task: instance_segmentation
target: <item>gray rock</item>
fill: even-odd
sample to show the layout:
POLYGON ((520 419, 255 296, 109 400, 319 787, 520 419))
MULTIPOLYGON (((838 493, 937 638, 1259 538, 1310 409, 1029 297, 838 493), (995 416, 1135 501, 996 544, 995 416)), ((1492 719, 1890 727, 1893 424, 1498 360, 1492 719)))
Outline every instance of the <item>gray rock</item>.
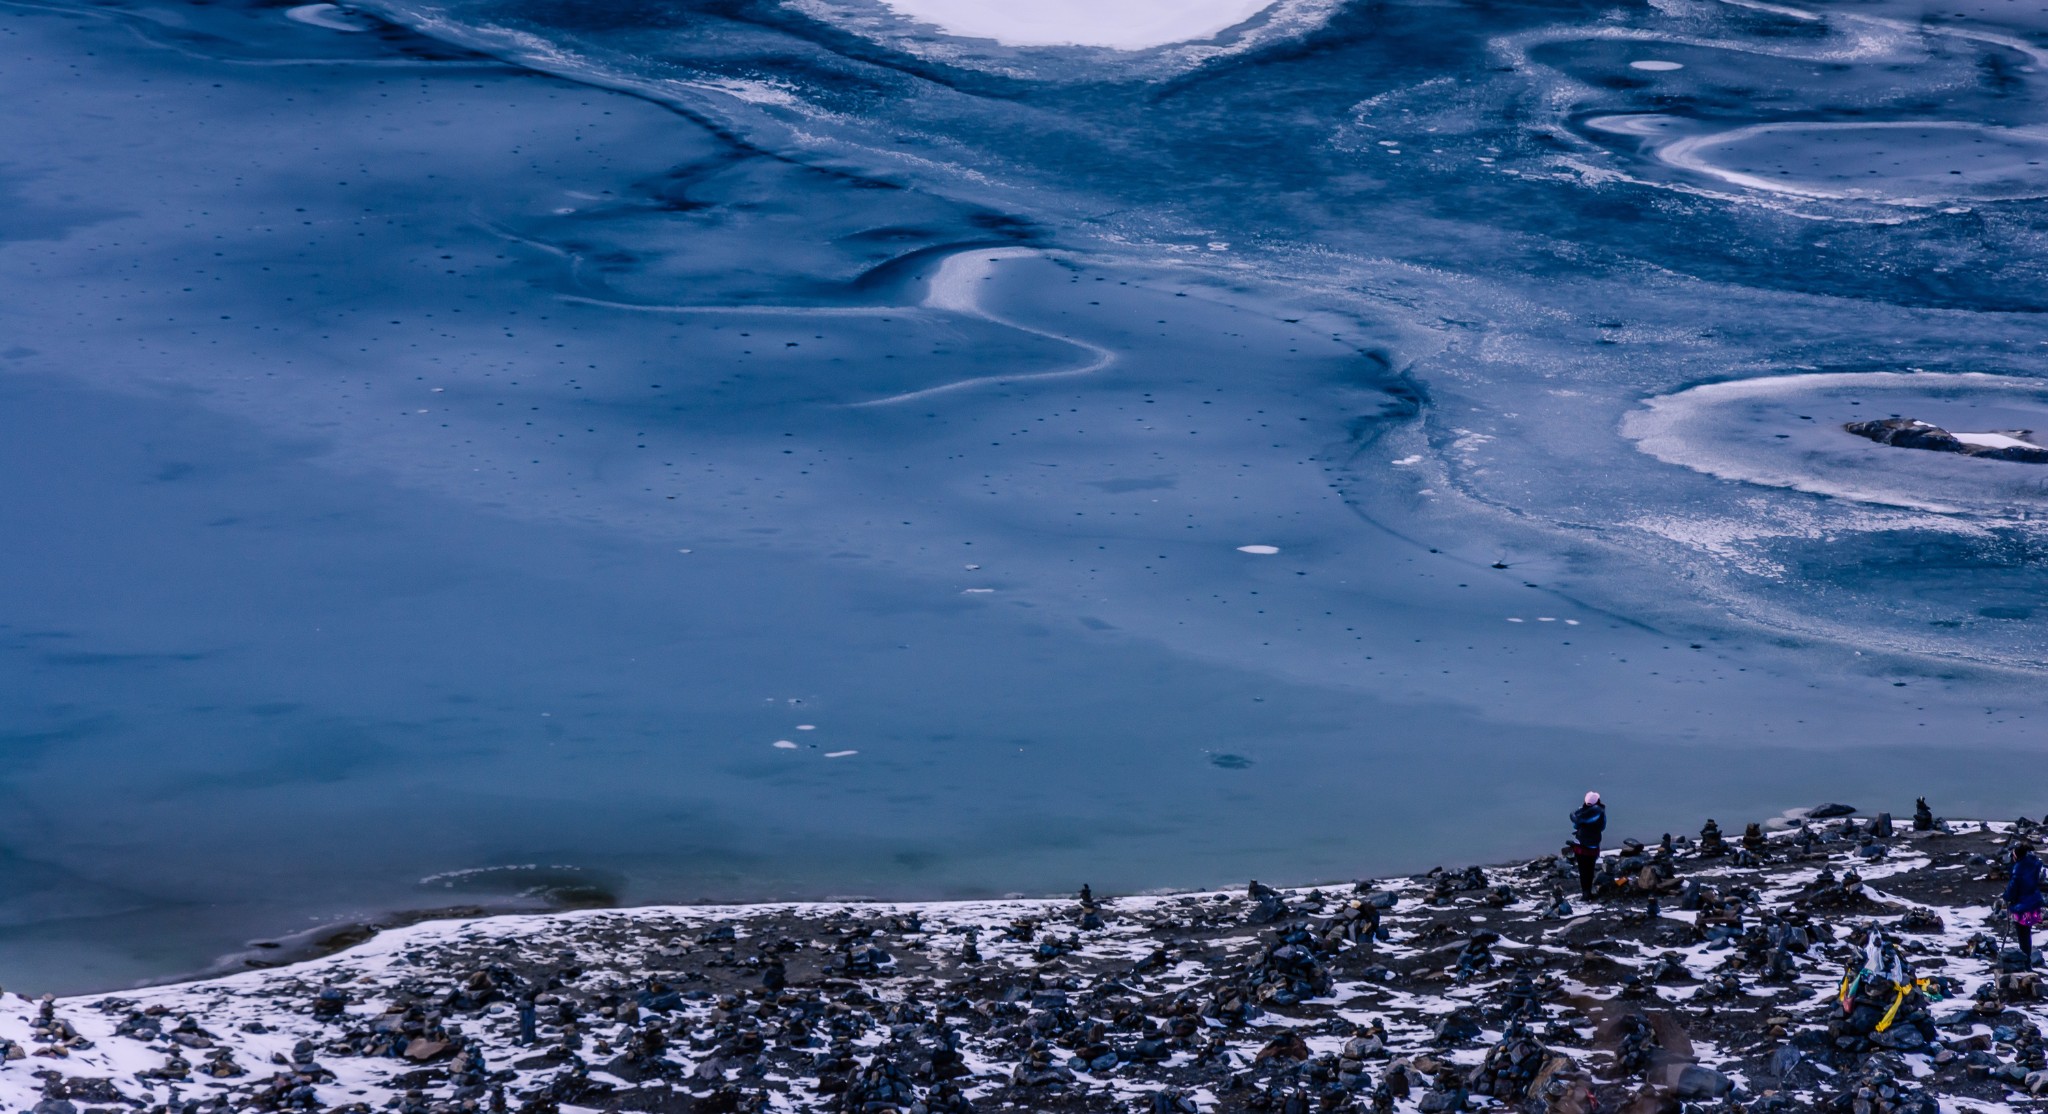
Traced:
POLYGON ((1682 1100, 1706 1100, 1717 1099, 1729 1094, 1734 1090, 1734 1082, 1726 1075, 1716 1070, 1698 1065, 1688 1065, 1680 1071, 1676 1081, 1676 1095, 1682 1100))
POLYGON ((1803 1061, 1803 1055, 1797 1046, 1786 1044, 1777 1049, 1770 1058, 1769 1067, 1771 1074, 1782 1081, 1794 1071, 1803 1061))
POLYGON ((1457 1043, 1477 1038, 1481 1032, 1480 1020, 1475 1010, 1470 1007, 1460 1007, 1449 1014, 1442 1016, 1434 1027, 1434 1037, 1439 1044, 1457 1043))

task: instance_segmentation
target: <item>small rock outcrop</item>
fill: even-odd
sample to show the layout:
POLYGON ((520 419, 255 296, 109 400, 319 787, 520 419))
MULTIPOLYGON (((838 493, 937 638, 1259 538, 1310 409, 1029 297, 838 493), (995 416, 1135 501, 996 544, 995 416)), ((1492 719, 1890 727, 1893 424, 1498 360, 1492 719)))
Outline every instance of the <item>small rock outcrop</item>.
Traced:
POLYGON ((2022 463, 2048 464, 2048 447, 2032 443, 2033 432, 2028 430, 2001 431, 1988 434, 1956 434, 1925 421, 1901 417, 1844 423, 1847 432, 1890 446, 1927 450, 2022 463))

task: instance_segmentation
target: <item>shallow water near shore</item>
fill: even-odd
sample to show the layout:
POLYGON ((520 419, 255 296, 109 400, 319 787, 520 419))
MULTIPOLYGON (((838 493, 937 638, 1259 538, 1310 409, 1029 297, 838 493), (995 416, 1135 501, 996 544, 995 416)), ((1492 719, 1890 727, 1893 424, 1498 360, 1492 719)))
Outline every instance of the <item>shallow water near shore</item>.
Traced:
POLYGON ((1287 4, 1212 41, 1136 51, 951 39, 857 5, 431 6, 0 4, 7 117, 0 241, 0 601, 0 972, 35 989, 85 990, 192 972, 247 941, 377 911, 519 898, 528 866, 563 869, 619 902, 839 897, 921 898, 1329 880, 1551 851, 1578 793, 1601 788, 1624 836, 1734 824, 1833 798, 1904 815, 1918 793, 1952 816, 2042 812, 2023 772, 2040 751, 2043 597, 2033 467, 1831 441, 1795 393, 1741 414, 1690 408, 1701 384, 1901 373, 1941 378, 1918 403, 2021 425, 2040 377, 2037 47, 2025 16, 1991 9, 1921 28, 1880 10, 1685 5, 1606 22, 1605 9, 1556 3, 1486 19, 1429 8, 1287 4), (1798 166, 1770 164, 1788 128, 1871 116, 1929 121, 1802 147, 1798 166), (1973 128, 1992 150, 1980 172, 1932 174, 1973 128))

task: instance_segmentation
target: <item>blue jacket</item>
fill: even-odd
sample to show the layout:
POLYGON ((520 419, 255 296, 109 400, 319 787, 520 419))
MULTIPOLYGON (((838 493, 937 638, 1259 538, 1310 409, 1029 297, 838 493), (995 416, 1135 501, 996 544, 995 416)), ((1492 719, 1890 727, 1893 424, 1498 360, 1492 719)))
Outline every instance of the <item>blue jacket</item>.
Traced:
POLYGON ((2012 866, 2010 879, 2004 894, 2004 900, 2009 912, 2020 913, 2042 909, 2045 903, 2042 886, 2044 866, 2043 861, 2030 852, 2012 866))
POLYGON ((1574 827, 1574 839, 1579 845, 1591 848, 1599 848, 1607 819, 1603 803, 1582 806, 1572 813, 1569 819, 1574 827))

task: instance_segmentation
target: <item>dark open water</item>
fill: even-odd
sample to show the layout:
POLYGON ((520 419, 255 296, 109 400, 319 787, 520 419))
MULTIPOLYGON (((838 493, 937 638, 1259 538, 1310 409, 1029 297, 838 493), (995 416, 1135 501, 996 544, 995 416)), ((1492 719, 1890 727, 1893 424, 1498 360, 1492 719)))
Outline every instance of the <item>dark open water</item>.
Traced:
POLYGON ((1550 850, 1577 795, 1602 788, 1624 836, 1757 819, 1829 798, 1902 813, 1924 792, 1948 815, 2041 813, 2044 467, 1891 450, 1838 432, 1841 421, 1900 413, 1974 430, 2033 428, 2044 403, 2045 18, 2028 3, 1288 4, 1206 42, 1135 51, 955 40, 856 0, 314 6, 0 1, 0 908, 0 967, 10 988, 81 989, 193 971, 248 939, 368 912, 517 896, 543 867, 631 902, 836 895, 945 896, 1333 879, 1550 850))

